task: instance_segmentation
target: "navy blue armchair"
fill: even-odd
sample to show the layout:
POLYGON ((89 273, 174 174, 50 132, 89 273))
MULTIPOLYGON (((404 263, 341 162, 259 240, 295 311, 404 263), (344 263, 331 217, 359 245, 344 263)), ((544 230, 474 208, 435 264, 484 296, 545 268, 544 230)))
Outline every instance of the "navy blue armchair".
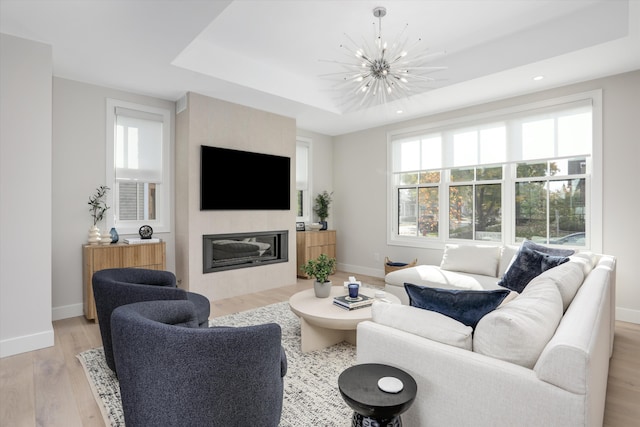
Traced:
POLYGON ((125 305, 114 310, 111 320, 114 351, 120 386, 125 423, 129 427, 248 426, 275 427, 279 424, 282 411, 284 377, 287 371, 287 359, 281 344, 281 327, 274 323, 242 327, 224 327, 198 328, 193 305, 190 301, 153 301, 125 305))
POLYGON ((117 374, 112 347, 112 337, 110 323, 113 310, 122 305, 138 302, 156 300, 188 300, 193 302, 196 312, 196 319, 200 327, 208 327, 208 320, 210 313, 210 301, 202 295, 177 288, 175 275, 168 271, 133 268, 115 268, 102 270, 95 272, 92 279, 92 284, 100 331, 107 365, 117 374))

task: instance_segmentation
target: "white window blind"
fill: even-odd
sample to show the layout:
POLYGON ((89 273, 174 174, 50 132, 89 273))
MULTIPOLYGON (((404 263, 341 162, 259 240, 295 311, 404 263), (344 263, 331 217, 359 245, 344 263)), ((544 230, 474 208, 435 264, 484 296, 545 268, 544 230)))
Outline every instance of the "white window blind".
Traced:
POLYGON ((485 119, 477 122, 431 129, 422 134, 415 132, 411 135, 391 135, 392 149, 392 173, 492 165, 527 161, 544 160, 562 157, 590 157, 592 144, 591 127, 591 100, 581 100, 564 104, 485 119))
POLYGON ((307 146, 298 144, 296 146, 296 189, 305 191, 308 190, 308 154, 309 150, 307 146))
POLYGON ((116 107, 115 169, 116 181, 137 181, 157 183, 161 183, 163 178, 162 174, 163 166, 162 152, 163 134, 163 119, 161 115, 116 107))

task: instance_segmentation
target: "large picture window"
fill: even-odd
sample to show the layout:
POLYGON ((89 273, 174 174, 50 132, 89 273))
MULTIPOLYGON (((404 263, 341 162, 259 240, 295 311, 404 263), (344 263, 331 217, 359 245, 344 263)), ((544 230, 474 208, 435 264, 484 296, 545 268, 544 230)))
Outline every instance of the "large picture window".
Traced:
POLYGON ((514 244, 526 239, 552 245, 565 245, 599 250, 601 246, 601 155, 600 128, 601 93, 597 91, 494 112, 444 123, 389 133, 389 231, 389 244, 423 247, 440 247, 447 242, 475 241, 514 244))

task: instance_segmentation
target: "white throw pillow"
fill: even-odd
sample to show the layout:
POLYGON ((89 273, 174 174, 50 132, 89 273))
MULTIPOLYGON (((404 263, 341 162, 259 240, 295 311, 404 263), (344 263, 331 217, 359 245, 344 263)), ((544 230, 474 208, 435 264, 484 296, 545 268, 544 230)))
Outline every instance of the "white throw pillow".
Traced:
POLYGON ((440 267, 444 270, 497 277, 497 271, 501 248, 497 246, 467 245, 462 245, 446 244, 440 267))
POLYGON ((472 350, 472 337, 473 329, 451 318, 436 312, 421 309, 409 306, 397 304, 392 304, 375 301, 372 306, 372 320, 377 323, 397 329, 445 344, 468 350, 472 350))
POLYGON ((535 281, 549 279, 553 281, 557 286, 561 296, 563 304, 563 313, 568 308, 577 292, 584 280, 583 265, 578 261, 574 261, 570 256, 570 261, 550 269, 544 272, 532 280, 528 286, 530 286, 535 281))
POLYGON ((560 293, 554 281, 549 278, 530 283, 519 296, 508 303, 489 313, 481 319, 474 330, 473 343, 473 351, 482 354, 529 368, 533 368, 541 353, 553 335, 563 315, 562 300, 560 293))

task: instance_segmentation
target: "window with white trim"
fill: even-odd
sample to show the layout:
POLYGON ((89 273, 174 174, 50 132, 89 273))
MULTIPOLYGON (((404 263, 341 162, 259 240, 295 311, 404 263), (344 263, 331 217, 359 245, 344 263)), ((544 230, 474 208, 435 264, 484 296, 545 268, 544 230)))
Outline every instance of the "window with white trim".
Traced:
POLYGON ((311 222, 311 217, 310 182, 310 150, 311 140, 302 137, 298 137, 296 143, 296 188, 297 202, 296 221, 301 222, 311 222))
POLYGON ((108 218, 108 226, 116 227, 121 234, 137 233, 141 225, 150 225, 155 232, 170 232, 170 110, 140 105, 112 99, 107 99, 107 181, 111 189, 109 202, 112 207, 112 216, 108 218))
POLYGON ((440 247, 446 242, 480 241, 516 244, 525 238, 551 245, 565 245, 598 250, 601 246, 601 156, 594 155, 601 152, 601 93, 596 91, 432 125, 389 133, 389 244, 423 247, 440 247))

